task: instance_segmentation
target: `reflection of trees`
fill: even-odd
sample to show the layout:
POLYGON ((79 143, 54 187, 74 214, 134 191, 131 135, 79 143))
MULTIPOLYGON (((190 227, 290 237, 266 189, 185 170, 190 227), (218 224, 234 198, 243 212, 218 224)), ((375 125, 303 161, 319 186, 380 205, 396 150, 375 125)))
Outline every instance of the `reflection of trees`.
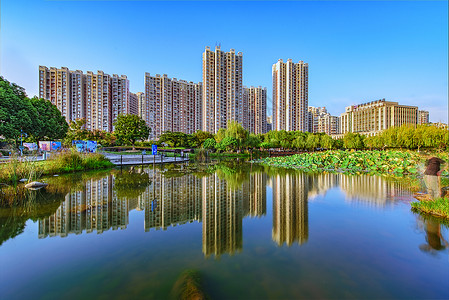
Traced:
POLYGON ((127 171, 121 172, 116 174, 115 179, 114 191, 115 191, 118 198, 122 198, 133 199, 139 197, 146 189, 151 183, 150 179, 149 174, 140 169, 131 168, 127 171))
POLYGON ((5 204, 0 207, 0 245, 4 242, 22 233, 25 227, 26 222, 28 219, 37 220, 47 217, 56 211, 60 204, 61 198, 62 200, 65 194, 55 193, 51 193, 44 189, 33 191, 22 188, 24 187, 19 185, 18 190, 12 187, 9 188, 13 189, 11 193, 20 193, 20 202, 14 202, 9 204, 5 204))
POLYGON ((419 247, 420 250, 431 255, 438 255, 438 251, 443 251, 449 249, 449 237, 444 237, 443 232, 449 230, 449 221, 441 218, 437 218, 429 215, 421 214, 416 213, 417 217, 417 224, 420 231, 424 233, 425 237, 426 243, 420 244, 419 247))
POLYGON ((25 217, 10 216, 6 218, 0 218, 0 246, 6 241, 16 236, 21 234, 24 231, 27 218, 25 217))

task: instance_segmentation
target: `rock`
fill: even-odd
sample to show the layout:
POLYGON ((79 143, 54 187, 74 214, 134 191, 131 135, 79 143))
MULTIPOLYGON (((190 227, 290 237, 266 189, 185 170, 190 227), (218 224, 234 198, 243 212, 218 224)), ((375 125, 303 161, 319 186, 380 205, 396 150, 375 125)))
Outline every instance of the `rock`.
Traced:
POLYGON ((25 185, 26 188, 31 189, 39 189, 44 187, 48 185, 47 183, 43 183, 35 181, 30 183, 29 183, 25 185))

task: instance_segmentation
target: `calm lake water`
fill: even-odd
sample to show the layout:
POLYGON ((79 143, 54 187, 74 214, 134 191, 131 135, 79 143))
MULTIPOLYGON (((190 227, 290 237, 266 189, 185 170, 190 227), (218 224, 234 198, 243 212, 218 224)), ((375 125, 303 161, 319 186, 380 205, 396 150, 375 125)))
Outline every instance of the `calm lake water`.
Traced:
POLYGON ((233 162, 213 165, 166 166, 162 168, 148 167, 98 172, 48 178, 49 185, 46 191, 31 193, 26 205, 0 209, 1 240, 0 251, 0 299, 85 299, 137 298, 168 299, 176 281, 185 270, 192 269, 200 272, 206 293, 213 299, 321 299, 325 298, 382 299, 400 298, 437 299, 449 298, 449 231, 447 225, 411 212, 410 203, 413 199, 407 183, 375 176, 332 174, 328 173, 308 174, 293 170, 271 168, 233 162))

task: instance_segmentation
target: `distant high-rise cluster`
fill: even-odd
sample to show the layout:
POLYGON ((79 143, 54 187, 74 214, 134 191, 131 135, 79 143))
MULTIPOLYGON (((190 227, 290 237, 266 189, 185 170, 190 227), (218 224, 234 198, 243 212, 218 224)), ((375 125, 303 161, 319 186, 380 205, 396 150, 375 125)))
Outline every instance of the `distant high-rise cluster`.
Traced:
POLYGON ((295 63, 289 58, 285 64, 281 58, 272 68, 273 88, 273 130, 300 131, 308 131, 308 64, 302 61, 295 63))
POLYGON ((111 76, 101 71, 95 73, 88 71, 85 75, 81 70, 72 71, 65 67, 59 69, 52 67, 39 66, 39 97, 49 100, 59 109, 68 122, 83 118, 86 119, 86 128, 90 130, 98 130, 113 131, 113 124, 116 120, 119 114, 138 114, 137 105, 130 103, 129 88, 129 81, 125 75, 120 76, 116 75, 111 76))
POLYGON ((85 74, 79 70, 70 70, 66 67, 58 68, 39 66, 39 97, 49 100, 59 109, 68 122, 83 118, 86 120, 86 130, 97 130, 114 131, 114 124, 119 114, 132 114, 139 115, 151 129, 149 139, 156 140, 166 131, 190 134, 200 130, 216 134, 222 128, 227 128, 229 121, 236 121, 251 133, 260 134, 274 130, 299 131, 315 133, 325 133, 332 136, 342 135, 348 132, 374 135, 393 126, 429 124, 429 111, 420 110, 415 106, 400 105, 396 102, 381 100, 346 107, 346 111, 338 117, 328 113, 325 107, 308 107, 308 64, 303 61, 295 63, 289 58, 285 63, 281 58, 272 67, 273 98, 272 103, 272 116, 267 116, 267 87, 243 87, 243 54, 232 49, 226 53, 218 46, 213 50, 206 46, 202 60, 202 82, 195 82, 170 78, 166 75, 145 73, 145 92, 130 93, 129 81, 125 75, 109 75, 101 71, 94 73, 89 71, 85 74))

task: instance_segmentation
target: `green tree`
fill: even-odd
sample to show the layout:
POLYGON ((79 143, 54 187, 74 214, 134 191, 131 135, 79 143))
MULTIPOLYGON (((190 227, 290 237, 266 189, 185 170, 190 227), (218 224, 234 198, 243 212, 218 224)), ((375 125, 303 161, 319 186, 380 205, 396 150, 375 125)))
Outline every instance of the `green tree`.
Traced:
POLYGON ((57 107, 49 101, 42 98, 31 98, 31 104, 36 112, 36 116, 32 121, 33 127, 29 133, 31 137, 35 140, 38 145, 40 140, 51 140, 62 139, 66 136, 68 129, 68 125, 65 119, 61 114, 57 107))
POLYGON ((244 143, 246 148, 255 149, 260 147, 261 142, 258 136, 258 135, 253 134, 249 134, 248 138, 246 139, 244 143))
POLYGON ((205 149, 214 149, 216 145, 216 141, 213 138, 209 138, 207 139, 203 142, 202 147, 205 149))
POLYGON ((86 119, 82 118, 74 121, 70 121, 66 137, 66 143, 70 145, 73 140, 86 140, 90 138, 90 133, 86 128, 86 119))
POLYGON ((294 139, 292 144, 293 148, 298 149, 306 149, 306 142, 308 134, 303 132, 299 132, 295 134, 295 139, 294 139))
POLYGON ((133 150, 135 150, 135 142, 138 140, 146 140, 150 133, 150 128, 146 125, 145 121, 136 115, 127 115, 119 114, 117 120, 114 124, 115 128, 114 132, 118 140, 122 142, 129 143, 133 146, 133 150))
POLYGON ((219 143, 226 137, 226 129, 222 128, 220 128, 217 133, 216 132, 214 139, 215 137, 216 142, 219 143))
POLYGON ((334 141, 329 135, 325 134, 321 136, 320 141, 321 147, 326 148, 324 149, 332 150, 334 147, 334 141))
POLYGON ((347 132, 343 138, 343 146, 347 149, 363 149, 364 147, 364 136, 360 135, 362 134, 347 132))
POLYGON ((186 134, 181 132, 177 132, 165 131, 159 138, 158 144, 160 144, 164 143, 170 147, 188 147, 190 146, 189 139, 189 135, 186 134))
POLYGON ((237 148, 240 149, 244 146, 245 142, 249 135, 248 131, 244 129, 242 125, 239 123, 233 120, 232 120, 228 122, 228 126, 225 133, 225 136, 234 138, 237 142, 237 148))
POLYGON ((7 139, 11 139, 17 142, 21 135, 21 131, 24 133, 29 134, 33 126, 33 120, 36 116, 36 113, 27 97, 23 88, 0 77, 0 135, 7 139))
POLYGON ((200 130, 198 130, 193 134, 196 138, 198 143, 194 146, 197 147, 201 147, 206 140, 209 139, 213 139, 214 137, 215 136, 211 133, 200 130))
POLYGON ((226 151, 230 151, 234 150, 238 148, 238 142, 236 138, 228 136, 229 137, 225 137, 220 143, 216 144, 216 148, 217 150, 226 151))
POLYGON ((320 146, 320 136, 316 134, 309 134, 306 140, 306 145, 307 149, 312 150, 314 150, 320 146))

